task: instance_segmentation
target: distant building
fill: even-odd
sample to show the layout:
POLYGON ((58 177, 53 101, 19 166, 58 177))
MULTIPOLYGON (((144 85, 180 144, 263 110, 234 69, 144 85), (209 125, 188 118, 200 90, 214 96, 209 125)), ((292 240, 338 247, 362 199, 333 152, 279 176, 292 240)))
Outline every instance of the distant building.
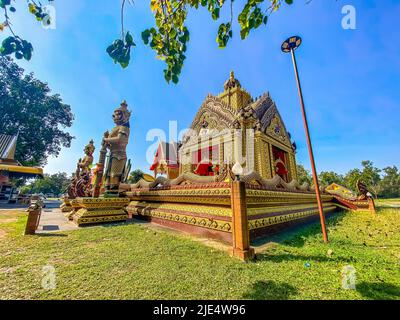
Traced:
POLYGON ((173 179, 177 177, 179 173, 179 166, 177 158, 178 146, 176 142, 169 143, 161 141, 158 146, 157 150, 155 154, 154 160, 150 168, 150 170, 154 172, 154 178, 158 175, 166 175, 168 179, 173 179))
POLYGON ((28 178, 43 177, 43 169, 36 167, 30 167, 22 166, 15 158, 15 154, 17 143, 18 135, 10 135, 0 134, 0 201, 12 201, 15 191, 10 183, 10 179, 15 178, 28 178))

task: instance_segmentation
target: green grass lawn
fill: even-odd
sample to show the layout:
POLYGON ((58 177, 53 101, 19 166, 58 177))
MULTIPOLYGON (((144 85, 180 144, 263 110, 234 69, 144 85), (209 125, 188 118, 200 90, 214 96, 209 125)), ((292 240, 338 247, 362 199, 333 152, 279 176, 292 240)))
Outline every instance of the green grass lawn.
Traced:
POLYGON ((375 200, 375 201, 378 206, 385 207, 396 207, 400 208, 400 198, 395 198, 393 199, 379 199, 375 200))
POLYGON ((244 263, 230 257, 223 251, 207 246, 184 235, 163 231, 155 231, 142 224, 127 224, 86 228, 43 236, 22 236, 26 220, 24 213, 12 213, 17 219, 0 219, 0 299, 7 299, 400 299, 400 209, 379 209, 377 216, 370 213, 340 213, 328 220, 330 244, 322 244, 319 223, 300 228, 270 245, 268 249, 260 254, 256 262, 244 263), (42 268, 47 265, 55 266, 56 274, 56 290, 46 290, 42 288, 42 268), (356 269, 356 290, 346 290, 342 288, 342 267, 350 265, 356 269), (329 249, 333 251, 332 255, 327 254, 329 249))

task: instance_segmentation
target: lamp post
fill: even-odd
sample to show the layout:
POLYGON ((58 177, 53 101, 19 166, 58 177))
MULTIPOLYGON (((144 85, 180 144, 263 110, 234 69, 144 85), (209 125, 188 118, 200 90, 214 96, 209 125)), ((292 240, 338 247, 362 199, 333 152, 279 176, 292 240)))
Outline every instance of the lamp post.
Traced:
POLYGON ((280 49, 285 53, 291 53, 292 60, 295 74, 300 102, 305 130, 308 147, 309 154, 311 165, 315 190, 318 206, 321 225, 324 243, 328 243, 328 238, 325 223, 325 218, 321 198, 318 180, 314 159, 313 152, 307 119, 304 103, 302 91, 299 77, 297 65, 295 54, 295 50, 301 45, 302 39, 298 36, 293 36, 284 41, 280 49))

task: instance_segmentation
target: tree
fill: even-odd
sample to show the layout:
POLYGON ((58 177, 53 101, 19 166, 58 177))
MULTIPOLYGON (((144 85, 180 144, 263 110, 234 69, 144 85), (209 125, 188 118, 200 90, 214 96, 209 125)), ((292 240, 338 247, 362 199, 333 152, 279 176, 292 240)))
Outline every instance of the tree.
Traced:
POLYGON ((299 164, 297 164, 297 168, 298 180, 299 184, 304 184, 302 183, 307 182, 311 187, 312 183, 312 176, 309 171, 305 169, 303 165, 299 164))
POLYGON ((317 176, 319 177, 319 181, 321 186, 326 187, 333 183, 336 183, 343 186, 344 180, 343 176, 332 171, 323 171, 317 176))
POLYGON ((397 167, 393 166, 394 167, 387 167, 383 169, 384 173, 385 173, 381 181, 380 182, 380 192, 379 194, 381 197, 388 198, 400 197, 400 173, 397 167))
POLYGON ((70 179, 65 172, 61 172, 51 175, 45 174, 43 179, 38 179, 20 189, 22 193, 41 193, 45 194, 50 193, 57 195, 65 192, 70 182, 70 179))
POLYGON ((373 166, 373 162, 368 160, 361 162, 362 170, 358 169, 352 169, 346 174, 344 178, 345 186, 352 190, 357 191, 357 181, 360 180, 365 183, 368 189, 377 196, 379 193, 380 184, 379 183, 381 179, 380 174, 381 170, 373 166))
POLYGON ((361 170, 357 169, 350 169, 352 170, 348 171, 344 177, 344 182, 345 186, 351 190, 356 191, 357 189, 357 182, 361 177, 361 170))
MULTIPOLYGON (((166 65, 164 76, 167 82, 177 83, 186 57, 185 54, 190 34, 185 24, 189 9, 194 10, 204 7, 210 12, 213 20, 218 20, 223 9, 227 10, 230 14, 229 21, 222 22, 218 28, 216 42, 220 48, 224 48, 233 36, 232 26, 234 17, 233 12, 234 0, 150 0, 150 8, 155 17, 155 26, 145 30, 141 33, 143 42, 157 52, 157 58, 165 61, 166 65)), ((241 39, 245 39, 251 31, 267 24, 268 17, 285 3, 291 5, 294 0, 247 0, 237 17, 237 21, 241 28, 240 33, 241 39)), ((0 55, 10 55, 14 54, 16 58, 30 60, 32 56, 33 48, 32 44, 16 35, 13 30, 9 12, 16 12, 11 0, 0 0, 0 6, 4 11, 5 22, 0 25, 0 31, 8 27, 12 35, 4 40, 0 49, 0 55)), ((122 0, 121 11, 121 37, 116 40, 107 48, 107 52, 113 60, 124 68, 128 67, 131 57, 131 51, 135 44, 132 35, 124 30, 124 12, 126 0, 122 0)), ((33 14, 37 20, 44 24, 51 24, 51 16, 44 5, 33 0, 27 0, 29 12, 33 14)), ((132 4, 134 0, 128 0, 132 4)), ((47 0, 50 4, 52 0, 47 0)))
POLYGON ((363 170, 362 171, 361 179, 367 186, 375 196, 376 197, 378 196, 380 185, 379 183, 381 179, 380 174, 381 170, 373 166, 373 162, 368 160, 364 161, 362 161, 363 170))
POLYGON ((141 179, 142 179, 144 174, 140 169, 136 169, 136 170, 131 171, 130 175, 128 179, 128 182, 131 183, 136 183, 141 179))
POLYGON ((47 157, 51 155, 56 156, 58 155, 62 147, 70 147, 70 143, 73 138, 70 134, 62 130, 72 125, 73 117, 70 106, 63 103, 58 94, 50 95, 51 90, 46 83, 42 82, 34 77, 33 73, 24 75, 24 70, 17 65, 8 57, 0 57, 0 112, 2 119, 0 123, 0 132, 4 134, 19 134, 15 158, 23 164, 30 166, 41 166, 47 163, 47 157))

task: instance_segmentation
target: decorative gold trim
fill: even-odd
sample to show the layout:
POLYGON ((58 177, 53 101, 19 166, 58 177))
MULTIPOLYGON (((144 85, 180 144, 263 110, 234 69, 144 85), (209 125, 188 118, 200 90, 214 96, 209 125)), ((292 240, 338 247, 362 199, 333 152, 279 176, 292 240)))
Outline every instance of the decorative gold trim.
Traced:
POLYGON ((230 207, 211 206, 207 205, 189 204, 165 203, 151 203, 139 201, 133 201, 125 208, 128 212, 137 208, 140 208, 146 211, 148 210, 152 210, 156 209, 160 210, 177 211, 191 213, 208 215, 215 216, 232 217, 232 211, 230 207))
MULTIPOLYGON (((306 203, 304 204, 295 204, 282 206, 282 205, 271 206, 265 207, 266 206, 258 207, 251 207, 247 209, 248 216, 250 217, 252 216, 265 214, 272 213, 280 213, 290 211, 292 211, 310 209, 318 209, 317 203, 313 204, 314 203, 306 203)), ((329 202, 327 203, 323 203, 323 207, 324 209, 330 207, 331 207, 336 204, 329 202)), ((279 204, 283 204, 282 202, 279 204)))
POLYGON ((77 198, 71 201, 71 205, 75 208, 83 208, 92 209, 109 208, 107 209, 121 208, 125 207, 130 202, 130 198, 77 198))
POLYGON ((191 225, 220 231, 225 232, 231 232, 232 228, 232 225, 230 221, 226 221, 215 219, 210 218, 196 217, 189 215, 175 213, 171 213, 160 210, 154 209, 145 210, 141 208, 135 207, 129 209, 133 214, 138 215, 151 217, 182 223, 191 225))
POLYGON ((74 222, 78 224, 78 225, 91 224, 102 223, 109 222, 124 221, 128 218, 127 214, 123 214, 125 215, 108 215, 104 216, 88 217, 74 217, 74 222))
POLYGON ((119 209, 101 210, 89 210, 85 208, 81 208, 74 214, 78 217, 90 217, 99 216, 118 215, 124 215, 126 214, 124 210, 123 209, 119 209))
MULTIPOLYGON (((249 229, 252 230, 267 227, 273 225, 279 224, 307 217, 317 214, 318 214, 318 209, 312 209, 314 210, 310 210, 299 212, 269 217, 261 218, 262 219, 249 220, 249 229)), ((332 211, 336 209, 336 206, 333 205, 323 209, 326 212, 332 211)))

